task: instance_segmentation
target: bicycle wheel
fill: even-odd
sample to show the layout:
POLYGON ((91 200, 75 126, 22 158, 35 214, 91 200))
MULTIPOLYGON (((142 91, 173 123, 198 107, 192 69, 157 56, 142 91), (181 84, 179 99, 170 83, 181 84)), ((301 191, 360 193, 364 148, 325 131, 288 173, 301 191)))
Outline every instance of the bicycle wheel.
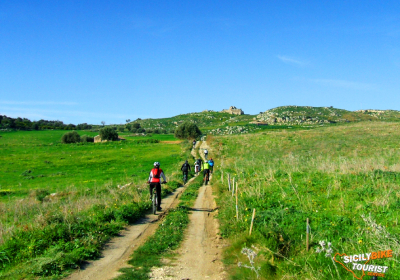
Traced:
POLYGON ((154 214, 156 214, 157 206, 157 195, 156 191, 153 191, 152 200, 153 215, 154 214))

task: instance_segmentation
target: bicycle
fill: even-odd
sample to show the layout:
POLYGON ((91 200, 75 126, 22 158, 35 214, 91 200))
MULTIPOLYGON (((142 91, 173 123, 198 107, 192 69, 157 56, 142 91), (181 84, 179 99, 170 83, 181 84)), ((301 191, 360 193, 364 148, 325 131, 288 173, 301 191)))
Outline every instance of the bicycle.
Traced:
POLYGON ((205 185, 207 185, 209 181, 209 173, 210 175, 209 171, 208 171, 205 176, 205 180, 204 178, 205 182, 205 185))
MULTIPOLYGON (((158 197, 156 189, 158 188, 154 187, 153 189, 152 198, 152 207, 153 213, 155 216, 157 209, 158 204, 157 206, 158 197)), ((164 184, 167 182, 163 182, 160 184, 164 184)))

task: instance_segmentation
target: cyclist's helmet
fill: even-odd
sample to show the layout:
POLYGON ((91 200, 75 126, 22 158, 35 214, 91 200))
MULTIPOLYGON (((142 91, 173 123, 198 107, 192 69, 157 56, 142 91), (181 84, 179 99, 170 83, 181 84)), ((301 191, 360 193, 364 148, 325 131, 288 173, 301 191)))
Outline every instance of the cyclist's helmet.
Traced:
POLYGON ((158 162, 154 162, 154 167, 158 168, 159 166, 160 168, 160 163, 158 162))

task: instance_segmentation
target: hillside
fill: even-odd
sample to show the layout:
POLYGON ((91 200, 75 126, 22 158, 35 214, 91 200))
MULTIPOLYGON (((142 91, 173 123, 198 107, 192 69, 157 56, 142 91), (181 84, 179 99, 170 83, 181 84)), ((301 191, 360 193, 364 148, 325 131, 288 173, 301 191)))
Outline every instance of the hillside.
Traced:
POLYGON ((206 110, 202 112, 183 114, 168 118, 152 119, 138 119, 131 123, 139 123, 145 130, 153 129, 165 130, 171 134, 178 125, 186 121, 194 123, 199 127, 204 134, 222 135, 235 134, 244 134, 258 130, 276 127, 293 126, 308 126, 330 124, 355 122, 366 121, 400 121, 400 112, 395 110, 367 110, 351 111, 330 107, 294 106, 281 106, 266 111, 257 115, 234 115, 223 112, 218 112, 206 110))
POLYGON ((294 106, 283 106, 271 109, 257 115, 255 123, 261 123, 271 125, 310 125, 319 124, 340 123, 366 121, 400 121, 400 112, 393 110, 368 110, 350 111, 329 107, 294 106))
POLYGON ((228 126, 236 126, 245 125, 251 122, 256 115, 233 115, 228 113, 224 113, 206 110, 202 112, 197 113, 193 113, 183 114, 168 118, 152 119, 138 119, 131 123, 137 122, 140 123, 141 127, 148 129, 165 129, 168 131, 174 131, 177 126, 183 122, 188 121, 194 123, 203 131, 208 131, 210 130, 228 126))

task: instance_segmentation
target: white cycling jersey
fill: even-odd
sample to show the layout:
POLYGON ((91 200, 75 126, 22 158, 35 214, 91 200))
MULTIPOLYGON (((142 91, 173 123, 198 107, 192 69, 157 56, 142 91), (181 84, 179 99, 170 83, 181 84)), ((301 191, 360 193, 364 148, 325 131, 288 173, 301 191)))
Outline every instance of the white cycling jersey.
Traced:
POLYGON ((204 151, 204 154, 208 154, 208 150, 206 148, 204 151))

